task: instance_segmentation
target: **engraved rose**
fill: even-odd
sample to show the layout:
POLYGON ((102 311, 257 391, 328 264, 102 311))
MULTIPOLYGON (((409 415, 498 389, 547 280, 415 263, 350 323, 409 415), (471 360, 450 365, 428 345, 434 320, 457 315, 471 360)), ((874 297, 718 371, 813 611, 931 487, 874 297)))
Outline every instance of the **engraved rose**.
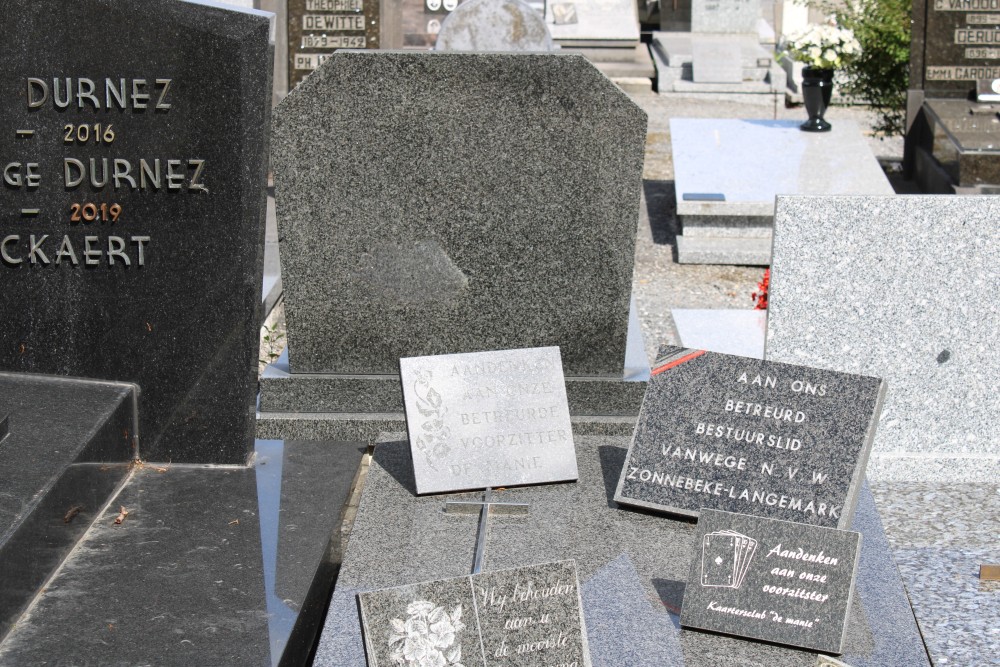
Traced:
POLYGON ((445 424, 443 417, 446 412, 441 395, 429 385, 432 375, 430 371, 417 372, 416 378, 413 385, 417 409, 425 419, 420 425, 421 433, 415 437, 416 448, 423 453, 429 466, 436 470, 436 460, 446 456, 450 450, 448 442, 450 435, 450 430, 445 424))
POLYGON ((466 626, 461 620, 462 606, 458 604, 450 614, 444 608, 427 601, 415 601, 406 606, 407 620, 392 619, 390 623, 392 631, 389 638, 390 658, 394 664, 406 667, 463 667, 461 663, 461 646, 456 644, 460 638, 460 633, 466 626))

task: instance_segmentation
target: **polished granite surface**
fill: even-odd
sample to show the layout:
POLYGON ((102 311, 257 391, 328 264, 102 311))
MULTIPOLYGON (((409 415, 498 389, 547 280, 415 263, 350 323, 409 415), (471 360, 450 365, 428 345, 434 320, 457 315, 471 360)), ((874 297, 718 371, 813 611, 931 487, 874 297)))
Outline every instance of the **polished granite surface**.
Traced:
POLYGON ((1000 582, 979 580, 979 565, 1000 563, 1000 483, 986 484, 884 482, 872 485, 873 494, 924 641, 934 665, 960 666, 994 664, 1000 654, 1000 582))

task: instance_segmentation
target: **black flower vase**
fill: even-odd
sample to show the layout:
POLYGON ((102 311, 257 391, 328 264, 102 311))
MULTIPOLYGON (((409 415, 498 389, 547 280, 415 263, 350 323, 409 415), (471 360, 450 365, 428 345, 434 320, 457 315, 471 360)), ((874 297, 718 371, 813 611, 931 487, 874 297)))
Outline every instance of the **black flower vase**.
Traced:
POLYGON ((802 91, 805 106, 810 119, 800 126, 803 131, 816 132, 826 132, 831 130, 832 126, 823 117, 830 103, 832 94, 834 70, 830 69, 807 66, 803 68, 803 76, 802 91))

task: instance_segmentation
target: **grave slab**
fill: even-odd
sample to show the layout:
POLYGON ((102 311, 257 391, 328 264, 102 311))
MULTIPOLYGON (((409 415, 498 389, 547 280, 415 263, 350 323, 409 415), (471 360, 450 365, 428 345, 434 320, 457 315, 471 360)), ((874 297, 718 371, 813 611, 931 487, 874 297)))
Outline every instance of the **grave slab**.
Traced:
MULTIPOLYGON (((520 516, 492 516, 487 541, 484 572, 541 562, 572 559, 577 562, 591 657, 595 667, 623 665, 623 654, 637 667, 676 663, 694 667, 764 663, 778 667, 813 667, 818 660, 815 653, 679 628, 678 615, 694 549, 696 525, 617 507, 611 498, 625 454, 626 438, 579 438, 577 442, 580 482, 509 489, 500 494, 504 501, 531 503, 531 513, 520 516), (632 647, 634 653, 621 653, 622 646, 632 647)), ((387 442, 377 445, 314 665, 365 665, 356 597, 357 592, 467 574, 475 543, 475 525, 466 517, 443 514, 444 497, 416 496, 407 443, 387 442)), ((852 527, 864 534, 856 587, 842 660, 855 667, 881 667, 888 664, 930 665, 926 655, 868 489, 863 491, 852 527)), ((476 499, 477 494, 449 494, 448 499, 476 499)))
POLYGON ((339 542, 331 543, 331 534, 338 532, 357 466, 366 448, 356 443, 258 441, 254 467, 147 464, 137 468, 111 503, 94 511, 96 520, 0 646, 0 663, 5 665, 76 664, 186 664, 243 665, 304 664, 316 637, 340 563, 339 542), (129 512, 120 525, 113 523, 123 506, 129 512))
POLYGON ((770 244, 775 195, 893 194, 893 190, 856 124, 849 121, 838 121, 831 132, 822 134, 801 132, 796 121, 716 119, 670 119, 677 200, 677 214, 683 231, 678 238, 678 262, 683 263, 738 263, 769 264, 770 256, 763 251, 770 244), (701 201, 684 197, 696 193, 715 193, 723 195, 724 201, 701 201))
POLYGON ((762 310, 712 309, 672 309, 671 314, 678 339, 684 347, 700 349, 758 359, 762 359, 764 354, 767 312, 762 310))
POLYGON ((404 358, 399 361, 408 428, 418 493, 427 493, 572 480, 577 476, 573 437, 558 347, 404 358))
POLYGON ((0 430, 0 622, 0 639, 4 636, 44 582, 52 574, 125 480, 136 452, 138 388, 131 384, 80 380, 29 374, 0 373, 0 415, 5 415, 0 430))
POLYGON ((878 378, 821 370, 665 345, 660 351, 615 494, 618 503, 697 518, 702 507, 829 527, 849 527, 885 392, 885 384, 878 378))
POLYGON ((691 41, 692 57, 692 80, 696 83, 743 83, 743 73, 742 52, 739 44, 725 37, 719 37, 707 35, 693 36, 691 41))
POLYGON ((0 46, 0 154, 22 165, 18 185, 7 184, 0 219, 3 326, 0 330, 0 370, 45 373, 137 383, 142 389, 143 453, 149 460, 245 464, 251 452, 258 330, 254 325, 261 303, 267 143, 271 90, 270 14, 212 4, 166 0, 135 2, 10 0, 0 18, 0 32, 8 36, 0 46), (96 49, 91 35, 116 35, 96 49), (33 164, 39 181, 27 178, 33 164))
POLYGON ((950 480, 975 479, 983 474, 988 457, 995 457, 1000 428, 994 416, 1000 411, 997 387, 1000 365, 996 353, 999 324, 997 293, 1000 289, 995 221, 1000 213, 1000 202, 989 196, 952 197, 917 196, 909 197, 778 197, 774 263, 771 277, 766 358, 845 372, 880 375, 890 386, 873 449, 873 460, 892 465, 903 478, 919 479, 926 474, 950 480), (818 267, 822 267, 824 280, 816 279, 818 267))

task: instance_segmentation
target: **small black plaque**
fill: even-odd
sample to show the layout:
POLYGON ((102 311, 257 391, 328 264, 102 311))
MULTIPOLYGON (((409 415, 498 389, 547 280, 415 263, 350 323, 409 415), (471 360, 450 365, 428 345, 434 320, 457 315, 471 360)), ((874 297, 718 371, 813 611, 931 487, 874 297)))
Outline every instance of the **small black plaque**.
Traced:
POLYGON ((684 626, 838 654, 842 653, 846 621, 852 598, 861 540, 860 533, 704 509, 699 520, 691 569, 685 588, 680 622, 684 626))

